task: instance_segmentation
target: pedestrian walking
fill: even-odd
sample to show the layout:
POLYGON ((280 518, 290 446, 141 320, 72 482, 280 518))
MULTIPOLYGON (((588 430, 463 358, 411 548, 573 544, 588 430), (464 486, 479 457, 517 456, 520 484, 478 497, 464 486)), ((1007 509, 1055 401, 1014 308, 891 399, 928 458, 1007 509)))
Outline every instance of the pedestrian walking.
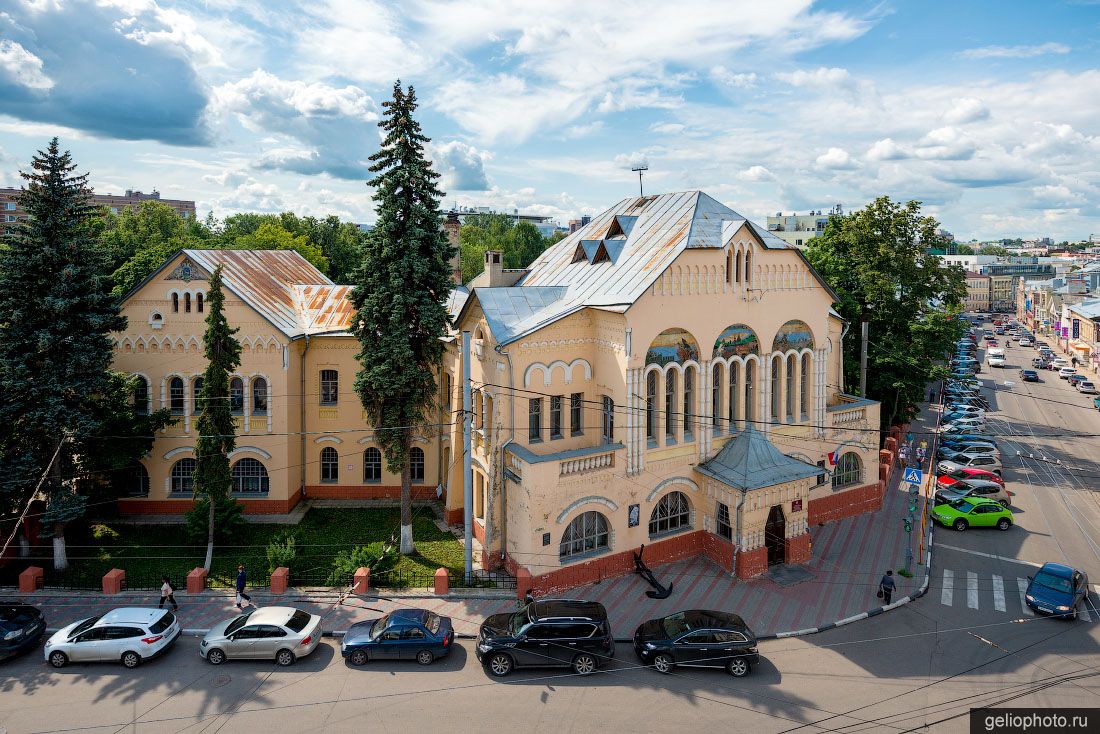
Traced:
POLYGON ((1078 365, 1078 359, 1075 355, 1071 360, 1072 365, 1075 369, 1078 365))
POLYGON ((251 601, 251 597, 245 592, 247 581, 247 576, 244 564, 238 565, 238 572, 236 580, 236 605, 238 609, 242 609, 242 602, 245 601, 249 603, 249 605, 254 606, 251 601))
POLYGON ((917 449, 917 461, 919 467, 923 467, 925 461, 927 456, 927 452, 923 445, 917 449))
POLYGON ((902 445, 899 450, 898 454, 898 458, 901 465, 906 468, 908 467, 908 462, 909 454, 906 446, 902 445))
POLYGON ((174 597, 174 590, 167 576, 162 577, 161 597, 157 607, 161 609, 166 602, 171 602, 173 611, 178 611, 179 606, 174 597))
POLYGON ((878 595, 883 601, 885 606, 891 604, 892 595, 896 587, 896 584, 894 579, 892 570, 887 570, 881 580, 878 595))

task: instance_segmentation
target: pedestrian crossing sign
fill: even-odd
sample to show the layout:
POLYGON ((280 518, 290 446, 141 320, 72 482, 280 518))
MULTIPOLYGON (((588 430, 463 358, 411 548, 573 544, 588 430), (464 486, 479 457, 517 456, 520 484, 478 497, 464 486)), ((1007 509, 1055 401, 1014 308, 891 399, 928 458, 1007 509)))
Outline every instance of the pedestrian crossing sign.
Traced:
POLYGON ((920 485, 922 483, 923 477, 922 470, 914 468, 905 468, 903 476, 903 482, 920 485))

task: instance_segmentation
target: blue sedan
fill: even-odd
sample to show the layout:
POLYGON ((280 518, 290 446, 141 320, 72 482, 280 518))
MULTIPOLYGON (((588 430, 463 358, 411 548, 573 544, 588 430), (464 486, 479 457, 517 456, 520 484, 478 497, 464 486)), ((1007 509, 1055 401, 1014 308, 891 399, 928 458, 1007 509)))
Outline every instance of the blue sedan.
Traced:
POLYGON ((1088 597, 1088 581, 1086 573, 1063 564, 1048 562, 1043 565, 1035 575, 1030 578, 1025 594, 1025 601, 1028 607, 1042 613, 1076 620, 1078 614, 1077 605, 1088 597))
POLYGON ((353 665, 360 666, 371 660, 414 660, 423 665, 427 665, 437 658, 445 657, 451 649, 454 639, 454 630, 450 619, 422 609, 398 609, 381 618, 357 623, 350 627, 342 640, 341 653, 353 665))

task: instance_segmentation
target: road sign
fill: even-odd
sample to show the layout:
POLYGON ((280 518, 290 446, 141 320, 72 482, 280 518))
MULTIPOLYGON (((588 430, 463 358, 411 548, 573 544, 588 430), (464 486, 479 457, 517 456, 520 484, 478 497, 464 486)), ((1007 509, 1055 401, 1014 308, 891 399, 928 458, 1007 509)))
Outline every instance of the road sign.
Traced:
POLYGON ((923 476, 922 470, 914 468, 905 468, 903 476, 903 481, 907 483, 916 484, 922 484, 923 476))

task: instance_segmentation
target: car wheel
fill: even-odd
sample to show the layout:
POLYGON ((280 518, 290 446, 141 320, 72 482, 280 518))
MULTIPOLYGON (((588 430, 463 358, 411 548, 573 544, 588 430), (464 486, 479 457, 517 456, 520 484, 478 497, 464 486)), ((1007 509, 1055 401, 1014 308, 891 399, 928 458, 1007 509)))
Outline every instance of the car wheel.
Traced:
POLYGON ((69 661, 67 656, 64 652, 56 651, 50 654, 49 659, 50 664, 55 668, 62 668, 66 666, 69 661))
POLYGON ((598 664, 596 658, 592 655, 587 653, 583 653, 573 657, 572 666, 574 673, 584 676, 589 675, 597 671, 598 664))
POLYGON ((1006 531, 1010 528, 1012 523, 1006 518, 999 519, 997 524, 997 528, 1002 531, 1006 531))
POLYGON ((741 658, 736 658, 729 661, 726 667, 730 675, 738 678, 747 676, 751 669, 749 663, 745 660, 741 658))
POLYGON ((653 667, 659 672, 663 674, 671 673, 675 666, 673 659, 670 655, 664 654, 658 654, 653 661, 653 667))
POLYGON ((355 666, 361 666, 367 663, 369 658, 368 653, 364 650, 354 650, 349 657, 350 663, 355 666))
POLYGON ((283 649, 278 652, 275 659, 278 665, 286 667, 294 663, 295 659, 293 652, 287 649, 283 649))
POLYGON ((504 653, 494 653, 487 661, 487 668, 492 675, 496 677, 503 677, 508 675, 513 669, 513 662, 510 656, 504 653))
POLYGON ((968 524, 966 520, 962 519, 957 519, 953 525, 954 529, 958 531, 964 531, 968 529, 968 524))
POLYGON ((417 663, 421 665, 428 665, 432 663, 434 659, 434 656, 432 652, 428 650, 422 650, 417 653, 416 658, 417 663))
POLYGON ((141 662, 141 656, 132 651, 127 651, 122 654, 121 659, 122 664, 127 668, 136 668, 141 662))
POLYGON ((226 655, 222 650, 215 648, 208 651, 206 660, 211 664, 216 665, 220 665, 226 661, 226 655))

